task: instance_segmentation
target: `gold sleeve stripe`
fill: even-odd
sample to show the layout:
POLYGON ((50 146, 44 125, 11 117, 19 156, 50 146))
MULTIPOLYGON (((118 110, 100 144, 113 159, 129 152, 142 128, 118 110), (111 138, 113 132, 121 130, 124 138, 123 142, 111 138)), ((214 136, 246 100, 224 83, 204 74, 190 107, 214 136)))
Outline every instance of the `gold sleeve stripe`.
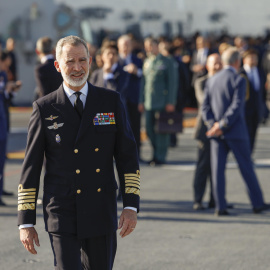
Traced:
POLYGON ((140 185, 135 185, 127 184, 126 187, 132 187, 140 189, 140 185))
POLYGON ((18 187, 18 193, 27 192, 36 192, 36 188, 23 189, 23 185, 21 183, 18 187))
POLYGON ((140 196, 140 190, 139 190, 135 188, 126 188, 125 191, 126 194, 134 194, 140 196))
POLYGON ((37 192, 27 192, 25 193, 18 193, 18 196, 33 195, 37 194, 35 193, 37 192))
POLYGON ((141 182, 137 180, 126 180, 125 183, 134 183, 139 184, 141 182))
POLYGON ((19 204, 18 207, 18 211, 27 210, 34 210, 35 208, 35 204, 33 203, 27 203, 25 204, 19 204))
POLYGON ((18 204, 24 203, 28 203, 32 202, 35 203, 35 199, 31 199, 27 200, 18 200, 18 204))
POLYGON ((29 199, 34 198, 35 200, 35 196, 19 196, 18 199, 19 200, 29 199))
POLYGON ((127 185, 132 186, 136 186, 140 187, 140 183, 124 183, 127 185))
POLYGON ((140 178, 136 177, 125 177, 126 180, 136 180, 140 181, 140 178))
POLYGON ((36 188, 32 188, 28 189, 23 189, 19 190, 19 193, 24 192, 35 192, 36 190, 36 188))
POLYGON ((140 175, 131 173, 129 174, 124 174, 125 177, 140 177, 140 175))

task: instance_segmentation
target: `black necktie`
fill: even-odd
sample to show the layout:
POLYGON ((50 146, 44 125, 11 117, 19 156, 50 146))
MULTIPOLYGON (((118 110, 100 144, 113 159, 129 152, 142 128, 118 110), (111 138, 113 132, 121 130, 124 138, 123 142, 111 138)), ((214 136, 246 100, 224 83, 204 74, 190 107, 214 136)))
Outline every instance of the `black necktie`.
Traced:
POLYGON ((75 92, 74 95, 75 93, 76 99, 74 105, 75 110, 76 110, 80 117, 81 119, 83 112, 83 104, 80 98, 80 95, 83 93, 79 92, 75 92))

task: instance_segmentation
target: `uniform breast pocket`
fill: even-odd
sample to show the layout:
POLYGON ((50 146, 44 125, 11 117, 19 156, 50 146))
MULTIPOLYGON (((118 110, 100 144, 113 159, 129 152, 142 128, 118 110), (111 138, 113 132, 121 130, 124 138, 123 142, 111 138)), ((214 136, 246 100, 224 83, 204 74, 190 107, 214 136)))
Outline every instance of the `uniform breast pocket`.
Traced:
POLYGON ((114 124, 110 125, 101 125, 95 126, 96 132, 101 133, 113 133, 117 131, 116 125, 114 124))

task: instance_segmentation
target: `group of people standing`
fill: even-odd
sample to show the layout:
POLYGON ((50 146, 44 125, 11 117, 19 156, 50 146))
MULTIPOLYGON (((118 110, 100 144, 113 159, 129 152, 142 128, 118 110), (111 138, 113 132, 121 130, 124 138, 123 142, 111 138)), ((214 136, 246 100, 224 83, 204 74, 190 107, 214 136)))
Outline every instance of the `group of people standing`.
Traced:
POLYGON ((200 106, 195 136, 198 141, 198 160, 194 178, 194 210, 204 210, 202 200, 208 178, 210 181, 210 196, 208 208, 216 208, 216 213, 218 216, 230 214, 226 209, 234 207, 226 202, 225 189, 225 171, 227 156, 230 151, 233 152, 246 185, 253 208, 253 213, 259 213, 270 208, 270 205, 264 203, 262 192, 258 180, 254 171, 251 155, 254 148, 255 139, 258 126, 262 118, 266 105, 263 96, 265 89, 265 81, 261 73, 258 68, 258 56, 255 50, 251 49, 243 52, 242 56, 237 48, 227 45, 227 48, 220 55, 216 53, 208 56, 206 60, 206 67, 208 74, 195 80, 195 89, 196 97, 200 106))
MULTIPOLYGON (((199 112, 195 137, 198 141, 198 160, 194 178, 194 210, 204 210, 202 202, 207 180, 211 179, 211 192, 208 207, 215 208, 216 216, 229 215, 227 208, 233 207, 226 202, 225 185, 225 170, 228 153, 232 151, 237 161, 248 191, 254 213, 259 213, 270 208, 264 201, 262 191, 255 173, 251 156, 255 143, 257 129, 261 120, 267 117, 267 109, 265 102, 265 77, 258 67, 260 58, 255 49, 248 49, 244 43, 236 40, 237 49, 224 41, 219 47, 219 52, 213 52, 204 37, 198 36, 195 43, 196 47, 192 53, 187 50, 181 37, 175 39, 172 43, 164 38, 157 40, 151 37, 145 39, 141 50, 135 47, 136 43, 130 35, 123 35, 116 41, 104 40, 99 51, 92 55, 93 47, 79 37, 71 36, 59 40, 55 50, 51 38, 43 37, 37 41, 36 51, 41 63, 34 69, 37 83, 36 96, 30 121, 26 153, 18 190, 18 222, 21 240, 26 249, 32 254, 36 254, 34 243, 39 246, 38 235, 34 227, 36 223, 36 202, 39 189, 41 168, 45 163, 44 195, 43 200, 45 227, 48 232, 54 256, 55 269, 89 269, 112 270, 116 249, 116 229, 121 229, 120 235, 124 237, 131 233, 136 227, 140 196, 140 171, 139 167, 141 114, 145 113, 147 135, 150 140, 153 151, 152 159, 146 163, 154 167, 165 163, 169 146, 175 144, 175 136, 157 132, 156 127, 156 114, 162 112, 180 112, 196 98, 199 106, 199 112), (116 191, 118 187, 114 173, 113 159, 115 160, 123 199, 123 210, 118 225, 117 216, 116 191)), ((0 145, 1 149, 0 168, 1 186, 3 182, 3 168, 8 127, 7 123, 8 115, 5 105, 6 101, 19 85, 13 82, 12 86, 7 86, 7 65, 4 51, 2 51, 0 65, 0 131, 0 145)), ((2 190, 0 185, 0 200, 2 190)))

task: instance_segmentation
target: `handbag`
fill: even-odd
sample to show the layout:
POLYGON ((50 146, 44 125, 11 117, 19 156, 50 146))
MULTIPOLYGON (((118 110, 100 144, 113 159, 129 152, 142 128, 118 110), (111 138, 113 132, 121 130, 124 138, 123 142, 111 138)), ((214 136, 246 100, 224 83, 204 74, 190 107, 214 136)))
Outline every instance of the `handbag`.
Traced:
POLYGON ((183 128, 183 123, 182 125, 183 117, 181 112, 169 112, 163 111, 161 112, 156 112, 155 115, 155 129, 156 133, 172 134, 173 133, 181 133, 183 128))

